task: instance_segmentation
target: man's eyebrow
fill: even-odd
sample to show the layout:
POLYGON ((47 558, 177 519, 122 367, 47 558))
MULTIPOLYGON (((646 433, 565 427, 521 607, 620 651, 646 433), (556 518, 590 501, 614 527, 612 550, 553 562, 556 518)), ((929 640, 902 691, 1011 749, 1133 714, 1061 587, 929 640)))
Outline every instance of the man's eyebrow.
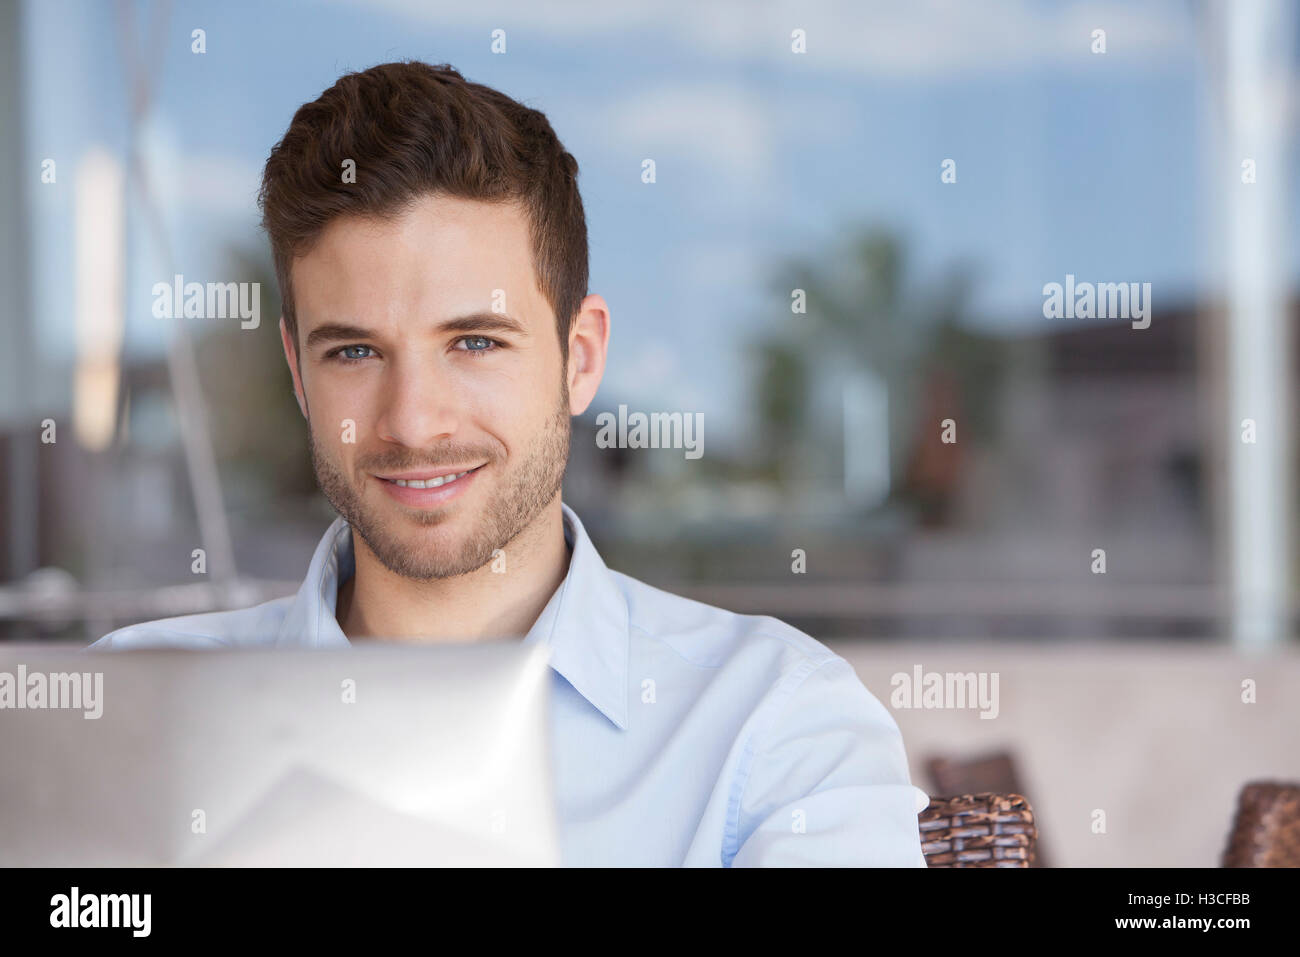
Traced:
POLYGON ((365 328, 343 324, 326 324, 313 329, 306 337, 304 345, 307 350, 318 344, 342 340, 352 341, 373 338, 373 332, 365 328))
MULTIPOLYGON (((472 333, 495 332, 511 333, 525 337, 529 334, 522 322, 507 314, 490 312, 476 312, 443 321, 434 326, 433 331, 440 333, 472 333)), ((309 349, 323 343, 342 341, 355 341, 377 338, 374 331, 360 326, 338 323, 329 323, 311 330, 305 338, 304 348, 309 349)))
POLYGON ((441 322, 435 327, 438 332, 476 333, 481 332, 507 332, 522 336, 528 336, 527 330, 522 322, 505 313, 485 312, 476 312, 441 322))

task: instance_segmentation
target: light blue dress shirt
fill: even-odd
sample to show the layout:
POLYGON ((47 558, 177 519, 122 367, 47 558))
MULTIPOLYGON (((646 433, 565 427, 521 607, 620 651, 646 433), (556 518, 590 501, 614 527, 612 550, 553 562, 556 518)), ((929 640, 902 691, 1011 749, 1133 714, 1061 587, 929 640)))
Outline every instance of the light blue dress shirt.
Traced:
MULTIPOLYGON (((524 639, 551 647, 554 775, 562 859, 568 865, 731 866, 773 865, 924 866, 916 815, 929 804, 927 794, 911 784, 901 735, 889 711, 864 687, 849 664, 813 638, 771 617, 739 615, 662 591, 606 567, 574 512, 563 505, 566 538, 572 550, 566 577, 524 639)), ((355 570, 350 526, 340 517, 324 533, 298 594, 240 610, 165 619, 118 629, 94 643, 93 648, 278 646, 320 648, 350 645, 335 618, 337 589, 355 570)))

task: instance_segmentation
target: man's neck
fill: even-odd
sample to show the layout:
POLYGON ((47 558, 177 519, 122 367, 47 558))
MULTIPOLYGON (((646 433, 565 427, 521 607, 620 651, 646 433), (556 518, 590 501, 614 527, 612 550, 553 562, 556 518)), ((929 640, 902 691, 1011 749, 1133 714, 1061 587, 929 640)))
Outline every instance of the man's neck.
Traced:
POLYGON ((569 556, 565 539, 559 495, 505 548, 505 572, 494 571, 494 561, 469 574, 430 582, 415 581, 396 574, 383 565, 360 537, 352 532, 356 573, 339 588, 335 617, 349 640, 375 638, 417 642, 465 641, 526 635, 567 573, 569 556))

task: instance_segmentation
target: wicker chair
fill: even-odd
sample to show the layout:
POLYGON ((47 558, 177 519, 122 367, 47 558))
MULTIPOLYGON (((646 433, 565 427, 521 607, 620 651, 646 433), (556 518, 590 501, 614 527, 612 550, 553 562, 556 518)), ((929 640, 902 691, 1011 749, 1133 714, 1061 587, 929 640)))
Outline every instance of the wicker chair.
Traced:
MULTIPOLYGON (((974 795, 979 794, 1022 795, 1027 793, 1022 781, 1017 762, 1009 750, 996 750, 977 755, 932 755, 925 765, 931 784, 931 793, 939 795, 974 795)), ((1050 867, 1049 856, 1040 835, 1036 836, 1030 866, 1037 868, 1050 867)))
POLYGON ((1017 794, 978 793, 947 797, 932 797, 930 805, 918 815, 922 849, 928 867, 1029 867, 1034 858, 1037 832, 1032 809, 1025 798, 1017 794))
POLYGON ((1289 782, 1256 781, 1247 783, 1240 792, 1236 815, 1222 859, 1222 867, 1300 867, 1300 784, 1289 782))

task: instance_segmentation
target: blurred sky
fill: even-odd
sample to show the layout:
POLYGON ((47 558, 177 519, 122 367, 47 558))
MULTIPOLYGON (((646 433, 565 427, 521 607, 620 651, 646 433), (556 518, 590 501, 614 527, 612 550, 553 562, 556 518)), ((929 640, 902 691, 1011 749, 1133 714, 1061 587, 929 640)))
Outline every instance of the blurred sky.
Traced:
MULTIPOLYGON (((262 246, 255 197, 262 163, 300 103, 313 99, 343 72, 403 57, 450 63, 464 74, 544 111, 579 164, 592 252, 591 290, 607 297, 614 323, 610 368, 596 405, 704 411, 712 443, 748 418, 743 344, 767 325, 790 320, 787 294, 771 294, 773 266, 788 257, 818 258, 856 226, 895 226, 907 240, 914 278, 923 282, 957 261, 977 268, 972 317, 982 325, 1041 328, 1042 286, 1073 272, 1079 280, 1153 282, 1156 310, 1220 288, 1209 194, 1212 107, 1196 3, 870 2, 441 3, 404 0, 312 2, 219 2, 177 3, 158 43, 147 42, 155 3, 134 3, 135 40, 160 78, 145 147, 173 240, 175 269, 197 282, 229 280, 228 248, 262 246), (940 163, 957 160, 958 185, 940 184, 940 163), (808 54, 790 53, 790 32, 807 30, 808 54), (657 184, 639 182, 644 157, 657 160, 657 184), (1090 53, 1090 33, 1106 29, 1108 53, 1090 53), (507 54, 489 52, 494 28, 507 31, 507 54), (192 29, 206 30, 207 53, 190 53, 192 29)), ((121 153, 126 143, 127 94, 117 4, 63 0, 24 0, 28 86, 27 152, 33 169, 47 156, 59 162, 59 187, 31 186, 35 310, 44 354, 62 356, 72 344, 72 187, 76 162, 95 143, 121 153)), ((127 344, 138 354, 162 349, 167 325, 150 315, 150 286, 172 274, 136 221, 132 228, 127 344)))

